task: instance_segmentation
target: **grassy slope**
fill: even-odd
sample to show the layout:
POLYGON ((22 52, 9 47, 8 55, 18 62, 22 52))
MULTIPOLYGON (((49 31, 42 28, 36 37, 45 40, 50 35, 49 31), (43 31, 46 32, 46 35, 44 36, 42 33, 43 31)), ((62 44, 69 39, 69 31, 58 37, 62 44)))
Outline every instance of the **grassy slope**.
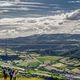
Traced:
MULTIPOLYGON (((15 80, 43 80, 45 79, 39 78, 18 78, 15 80)), ((0 78, 0 80, 3 80, 3 78, 0 78)), ((9 80, 9 79, 10 78, 6 79, 9 80)))

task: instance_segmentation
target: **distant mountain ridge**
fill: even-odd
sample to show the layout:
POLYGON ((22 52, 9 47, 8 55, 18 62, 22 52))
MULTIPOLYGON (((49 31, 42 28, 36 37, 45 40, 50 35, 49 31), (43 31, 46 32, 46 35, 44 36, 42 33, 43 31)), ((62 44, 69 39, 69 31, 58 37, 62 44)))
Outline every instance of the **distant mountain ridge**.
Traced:
MULTIPOLYGON (((56 54, 66 53, 70 51, 72 51, 76 49, 79 49, 80 47, 80 34, 46 34, 48 35, 45 34, 43 35, 36 35, 25 37, 14 38, 8 39, 0 39, 0 46, 3 47, 6 45, 5 42, 6 44, 7 42, 7 47, 13 49, 13 50, 22 51, 32 51, 37 52, 42 54, 46 54, 55 55, 53 54, 57 55, 56 54)), ((80 50, 78 50, 77 53, 74 54, 80 53, 78 51, 80 50)))

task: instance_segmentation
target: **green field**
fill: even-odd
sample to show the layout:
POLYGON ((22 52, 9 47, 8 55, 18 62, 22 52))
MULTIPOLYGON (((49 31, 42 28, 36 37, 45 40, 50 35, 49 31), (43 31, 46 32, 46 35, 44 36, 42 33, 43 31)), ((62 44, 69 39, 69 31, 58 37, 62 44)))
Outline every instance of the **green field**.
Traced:
MULTIPOLYGON (((43 80, 45 79, 39 78, 18 78, 15 80, 43 80)), ((0 80, 3 80, 3 78, 0 78, 0 80)), ((6 79, 9 80, 9 79, 10 78, 6 79)))
MULTIPOLYGON (((8 60, 7 65, 6 67, 9 68, 14 68, 19 70, 17 71, 22 71, 21 72, 21 73, 19 72, 19 75, 17 76, 17 80, 44 80, 45 77, 51 78, 50 77, 54 79, 57 78, 57 80, 64 80, 64 78, 65 74, 62 73, 66 73, 68 72, 72 74, 80 74, 80 59, 70 58, 71 57, 59 56, 61 55, 57 56, 43 55, 39 55, 36 53, 27 53, 27 55, 25 51, 25 54, 20 54, 18 55, 19 59, 17 61, 16 57, 15 60, 12 61, 8 60), (33 78, 34 77, 36 78, 33 78)), ((2 74, 2 68, 1 64, 2 65, 6 62, 1 59, 0 60, 0 73, 1 71, 0 76, 0 77, 4 76, 2 74)), ((12 52, 12 51, 9 50, 9 52, 13 53, 12 52)), ((3 53, 2 49, 0 52, 2 51, 3 53)), ((2 80, 1 78, 0 80, 2 80)))

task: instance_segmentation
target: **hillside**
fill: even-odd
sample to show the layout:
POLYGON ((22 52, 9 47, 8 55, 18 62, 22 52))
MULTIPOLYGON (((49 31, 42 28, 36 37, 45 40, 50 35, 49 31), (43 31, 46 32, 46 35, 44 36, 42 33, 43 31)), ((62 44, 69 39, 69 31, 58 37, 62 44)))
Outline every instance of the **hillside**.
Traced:
MULTIPOLYGON (((25 37, 14 38, 8 39, 0 39, 0 47, 3 47, 4 48, 6 44, 4 43, 7 43, 7 47, 13 50, 18 51, 32 51, 37 52, 44 55, 45 54, 53 55, 56 54, 56 55, 62 53, 66 53, 70 51, 74 51, 75 50, 75 49, 79 49, 80 45, 80 34, 46 34, 48 35, 45 34, 43 35, 37 35, 25 37)), ((74 54, 78 54, 79 54, 79 50, 77 50, 76 53, 74 52, 74 54)), ((71 54, 73 54, 72 52, 71 54)))

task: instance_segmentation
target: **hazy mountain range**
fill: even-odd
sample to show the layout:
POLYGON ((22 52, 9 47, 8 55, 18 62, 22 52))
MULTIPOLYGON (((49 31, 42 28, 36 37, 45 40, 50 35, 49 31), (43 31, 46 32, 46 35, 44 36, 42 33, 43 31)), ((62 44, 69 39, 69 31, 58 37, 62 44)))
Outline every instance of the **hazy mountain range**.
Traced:
POLYGON ((5 48, 7 45, 7 49, 8 48, 19 51, 33 51, 37 52, 41 54, 49 54, 53 55, 54 54, 58 54, 59 53, 60 54, 65 53, 69 54, 70 50, 71 51, 75 52, 73 51, 78 50, 77 52, 79 55, 80 43, 80 34, 46 34, 42 35, 37 35, 25 37, 21 37, 8 39, 1 39, 0 42, 0 47, 1 47, 5 48))

